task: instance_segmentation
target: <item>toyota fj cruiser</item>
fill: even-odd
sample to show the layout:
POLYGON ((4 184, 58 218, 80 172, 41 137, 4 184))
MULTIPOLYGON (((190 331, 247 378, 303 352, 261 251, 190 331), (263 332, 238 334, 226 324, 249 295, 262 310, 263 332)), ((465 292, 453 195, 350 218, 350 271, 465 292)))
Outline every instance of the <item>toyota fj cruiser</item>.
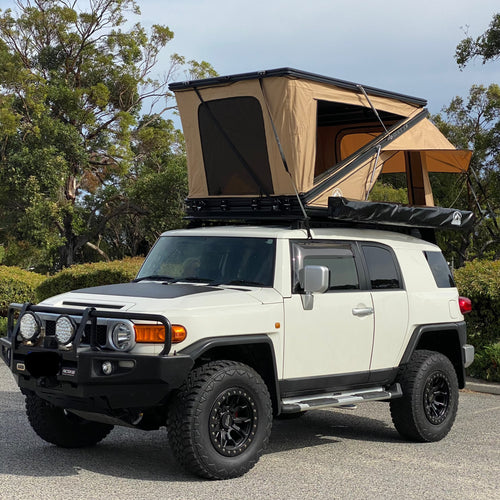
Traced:
MULTIPOLYGON (((467 299, 460 298, 445 259, 437 245, 403 232, 425 231, 436 226, 464 226, 471 214, 434 207, 403 207, 330 197, 323 211, 313 203, 320 192, 299 187, 295 197, 284 180, 261 191, 253 197, 244 192, 248 183, 265 183, 262 176, 246 161, 248 150, 226 131, 235 129, 216 108, 206 108, 209 96, 220 106, 221 99, 199 93, 203 85, 230 87, 228 80, 189 85, 200 95, 199 119, 210 134, 210 120, 224 141, 230 144, 230 157, 245 166, 247 183, 240 183, 206 166, 208 192, 188 199, 188 213, 199 227, 165 232, 152 248, 134 282, 77 290, 47 299, 39 304, 11 304, 7 337, 0 339, 1 355, 11 369, 25 397, 29 423, 41 438, 60 447, 80 447, 99 443, 117 424, 151 431, 166 426, 169 443, 178 462, 201 477, 222 479, 240 476, 254 466, 268 444, 273 417, 378 400, 389 402, 394 426, 404 438, 417 441, 439 441, 450 431, 456 416, 459 392, 465 383, 464 369, 473 361, 473 348, 467 344, 463 313, 471 306, 467 299), (245 225, 210 225, 202 220, 246 219, 245 225), (393 224, 398 231, 380 230, 393 224)), ((377 142, 365 147, 357 165, 365 166, 367 158, 383 158, 377 142)), ((268 139, 280 130, 272 124, 272 110, 261 115, 268 139)), ((398 131, 393 128, 378 139, 392 142, 398 131)), ((395 110, 381 117, 399 125, 395 110)), ((370 120, 351 109, 353 120, 370 120)), ((383 97, 409 104, 398 94, 383 97)), ((235 102, 236 106, 254 106, 255 102, 235 102)), ((405 134, 412 127, 402 118, 405 134)), ((418 196, 418 186, 411 185, 413 195, 418 196)), ((235 81, 248 83, 248 74, 235 81)), ((347 82, 332 82, 337 89, 347 82)), ((344 116, 353 105, 343 106, 344 116)))

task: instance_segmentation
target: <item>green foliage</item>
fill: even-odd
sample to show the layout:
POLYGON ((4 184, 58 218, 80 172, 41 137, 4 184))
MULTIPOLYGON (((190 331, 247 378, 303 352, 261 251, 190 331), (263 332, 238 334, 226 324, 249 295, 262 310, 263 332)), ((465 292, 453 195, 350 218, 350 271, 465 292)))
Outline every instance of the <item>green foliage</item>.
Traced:
POLYGON ((480 347, 500 341, 500 261, 476 260, 468 263, 463 267, 455 271, 455 277, 460 294, 471 299, 473 303, 473 311, 466 316, 468 325, 468 334, 475 347, 480 347))
POLYGON ((494 14, 488 29, 481 35, 475 39, 469 36, 462 40, 457 46, 455 56, 457 63, 462 70, 468 62, 477 57, 481 57, 483 64, 500 58, 500 13, 494 14))
MULTIPOLYGON (((183 64, 191 74, 198 77, 215 74, 207 62, 187 61, 175 53, 171 59, 171 67, 161 69, 167 76, 160 81, 151 76, 160 52, 173 38, 173 32, 166 26, 154 25, 148 32, 140 23, 132 24, 126 17, 141 13, 134 0, 89 0, 87 4, 57 0, 18 0, 16 14, 9 9, 0 13, 0 175, 0 212, 3 230, 0 243, 6 245, 6 238, 28 242, 39 251, 37 268, 49 271, 69 266, 79 259, 90 256, 84 249, 93 249, 95 257, 106 252, 100 246, 112 221, 125 215, 138 219, 147 216, 142 207, 130 202, 127 191, 140 163, 169 161, 174 156, 185 156, 179 132, 172 129, 161 139, 163 152, 169 151, 170 155, 166 160, 163 153, 152 160, 147 158, 148 151, 138 159, 137 146, 148 133, 141 130, 149 127, 149 120, 139 120, 144 103, 160 108, 159 101, 167 97, 167 78, 183 64)), ((160 113, 172 109, 167 105, 160 113)))
POLYGON ((452 233, 441 236, 440 244, 446 248, 448 256, 459 266, 468 260, 475 258, 500 258, 500 227, 498 220, 500 213, 500 179, 499 175, 500 153, 500 87, 496 84, 492 84, 487 87, 476 85, 472 86, 467 98, 455 97, 447 108, 443 109, 443 115, 434 116, 434 121, 439 128, 457 148, 471 149, 473 154, 468 174, 456 176, 445 174, 430 174, 436 203, 442 206, 458 208, 474 211, 475 221, 473 230, 468 233, 452 233))
POLYGON ((37 299, 41 301, 47 298, 66 292, 77 289, 110 284, 128 282, 132 280, 136 275, 144 259, 136 257, 137 258, 129 258, 119 261, 91 263, 75 265, 61 271, 55 275, 44 280, 36 289, 37 299))
POLYGON ((371 191, 369 196, 370 201, 389 202, 395 203, 406 204, 408 203, 408 199, 407 190, 404 188, 398 188, 394 187, 390 184, 382 182, 376 182, 371 191))
POLYGON ((499 380, 500 368, 500 261, 492 261, 476 260, 468 263, 463 267, 455 271, 455 278, 460 294, 471 299, 473 306, 471 312, 465 316, 467 325, 468 340, 476 349, 475 361, 469 370, 470 375, 489 380, 499 380))
POLYGON ((486 345, 476 353, 474 363, 469 367, 468 372, 469 376, 480 378, 492 382, 500 382, 500 344, 486 345))
POLYGON ((15 267, 0 266, 0 316, 6 317, 9 304, 14 302, 18 303, 31 302, 36 302, 36 287, 41 284, 45 278, 38 274, 15 267))

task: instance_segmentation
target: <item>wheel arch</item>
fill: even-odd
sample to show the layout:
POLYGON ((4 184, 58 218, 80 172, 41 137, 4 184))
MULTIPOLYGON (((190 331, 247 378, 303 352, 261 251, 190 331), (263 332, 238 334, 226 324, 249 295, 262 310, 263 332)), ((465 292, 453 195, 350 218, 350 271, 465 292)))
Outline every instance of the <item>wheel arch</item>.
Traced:
POLYGON ((272 340, 266 335, 242 335, 223 337, 211 337, 195 342, 178 353, 188 355, 195 361, 195 367, 216 360, 228 360, 241 362, 251 367, 262 377, 268 388, 271 398, 274 415, 278 414, 280 410, 280 401, 276 360, 272 340))
POLYGON ((415 350, 427 350, 439 352, 447 357, 451 362, 456 372, 459 385, 461 389, 465 387, 465 371, 462 353, 462 347, 466 342, 466 329, 465 322, 459 322, 455 323, 422 325, 415 329, 409 342, 400 364, 407 364, 415 350))

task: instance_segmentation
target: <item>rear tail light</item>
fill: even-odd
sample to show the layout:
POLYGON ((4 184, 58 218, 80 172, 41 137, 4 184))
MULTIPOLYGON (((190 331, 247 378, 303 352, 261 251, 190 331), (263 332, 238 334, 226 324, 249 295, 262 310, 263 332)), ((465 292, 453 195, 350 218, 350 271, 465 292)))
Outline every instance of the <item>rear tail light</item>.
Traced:
POLYGON ((470 299, 465 297, 459 297, 459 307, 462 314, 465 314, 471 312, 472 308, 472 304, 470 299))

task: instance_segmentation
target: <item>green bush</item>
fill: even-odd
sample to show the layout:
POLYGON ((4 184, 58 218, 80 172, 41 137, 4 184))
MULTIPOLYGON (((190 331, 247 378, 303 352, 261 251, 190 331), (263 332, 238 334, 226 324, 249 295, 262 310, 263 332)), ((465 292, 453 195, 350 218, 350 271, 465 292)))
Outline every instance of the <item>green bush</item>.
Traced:
POLYGON ((44 276, 15 267, 0 266, 0 316, 3 317, 7 316, 9 304, 13 302, 21 303, 28 302, 36 302, 36 289, 45 278, 44 276))
POLYGON ((468 263, 463 267, 455 271, 455 278, 460 295, 467 297, 472 300, 472 311, 466 315, 468 342, 475 346, 476 353, 474 362, 469 369, 468 373, 473 376, 492 381, 500 381, 500 266, 500 261, 486 261, 476 260, 468 263))
POLYGON ((108 262, 103 262, 75 265, 69 268, 63 270, 55 275, 48 278, 38 286, 36 293, 39 301, 43 300, 49 297, 73 290, 90 287, 131 281, 137 273, 143 261, 143 258, 128 258, 123 260, 108 262))
POLYGON ((486 345, 476 353, 474 363, 469 367, 468 372, 470 376, 479 378, 493 382, 500 382, 500 344, 486 345))

